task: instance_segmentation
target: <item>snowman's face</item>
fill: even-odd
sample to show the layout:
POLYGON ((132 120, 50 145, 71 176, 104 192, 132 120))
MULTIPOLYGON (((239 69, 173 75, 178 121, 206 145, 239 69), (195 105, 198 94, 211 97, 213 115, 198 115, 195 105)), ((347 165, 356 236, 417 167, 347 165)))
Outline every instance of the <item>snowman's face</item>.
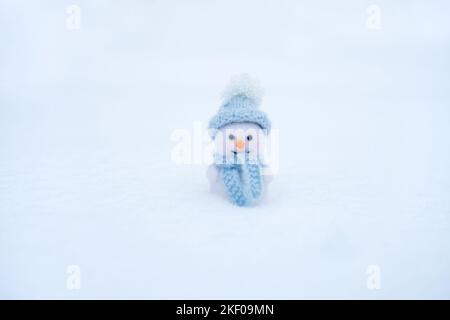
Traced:
POLYGON ((234 123, 222 127, 217 133, 214 140, 216 153, 227 157, 228 158, 233 158, 233 157, 247 154, 251 157, 257 157, 262 151, 265 145, 265 138, 266 136, 261 128, 257 125, 253 123, 234 123))

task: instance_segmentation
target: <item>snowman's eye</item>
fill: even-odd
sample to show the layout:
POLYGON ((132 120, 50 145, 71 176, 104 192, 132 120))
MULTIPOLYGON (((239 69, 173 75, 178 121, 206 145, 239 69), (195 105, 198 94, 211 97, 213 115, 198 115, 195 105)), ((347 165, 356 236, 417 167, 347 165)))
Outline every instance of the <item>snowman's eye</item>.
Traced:
POLYGON ((229 140, 234 140, 235 138, 236 137, 232 134, 231 134, 228 136, 229 140))
POLYGON ((251 141, 253 138, 253 136, 251 135, 249 135, 246 137, 248 141, 251 141))

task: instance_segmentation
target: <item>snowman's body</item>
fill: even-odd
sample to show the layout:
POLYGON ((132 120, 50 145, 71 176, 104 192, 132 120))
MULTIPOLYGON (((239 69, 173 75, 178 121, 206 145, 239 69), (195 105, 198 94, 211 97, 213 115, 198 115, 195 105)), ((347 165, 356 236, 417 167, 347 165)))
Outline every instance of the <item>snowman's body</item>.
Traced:
MULTIPOLYGON (((224 198, 228 198, 228 194, 226 189, 219 176, 219 172, 215 164, 208 166, 207 173, 207 178, 209 179, 210 187, 210 192, 218 195, 224 198)), ((268 199, 268 187, 269 183, 273 180, 273 176, 267 174, 262 176, 263 180, 262 190, 262 194, 259 200, 258 199, 254 204, 267 203, 268 199)))
MULTIPOLYGON (((266 157, 267 136, 257 124, 244 122, 245 123, 235 123, 227 125, 221 128, 214 138, 214 159, 227 159, 227 161, 232 161, 237 157, 248 157, 256 160, 264 166, 261 172, 262 185, 261 186, 261 196, 253 204, 263 203, 267 201, 267 193, 268 185, 274 177, 268 173, 268 167, 266 163, 266 157)), ((207 177, 210 183, 210 191, 224 197, 228 197, 228 193, 224 184, 220 177, 220 172, 216 163, 209 165, 207 172, 207 177)), ((244 180, 246 178, 241 175, 240 179, 244 180)))

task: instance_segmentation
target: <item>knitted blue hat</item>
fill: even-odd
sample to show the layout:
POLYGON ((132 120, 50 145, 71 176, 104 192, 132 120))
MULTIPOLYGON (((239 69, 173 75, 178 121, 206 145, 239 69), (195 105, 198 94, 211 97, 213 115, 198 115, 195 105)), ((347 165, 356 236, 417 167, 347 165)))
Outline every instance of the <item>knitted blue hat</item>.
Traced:
POLYGON ((271 126, 270 120, 266 114, 258 109, 261 101, 262 91, 258 83, 247 75, 244 74, 237 77, 233 78, 223 95, 223 103, 218 112, 209 122, 209 127, 212 137, 214 138, 216 131, 227 124, 248 122, 257 124, 264 130, 269 133, 271 126))

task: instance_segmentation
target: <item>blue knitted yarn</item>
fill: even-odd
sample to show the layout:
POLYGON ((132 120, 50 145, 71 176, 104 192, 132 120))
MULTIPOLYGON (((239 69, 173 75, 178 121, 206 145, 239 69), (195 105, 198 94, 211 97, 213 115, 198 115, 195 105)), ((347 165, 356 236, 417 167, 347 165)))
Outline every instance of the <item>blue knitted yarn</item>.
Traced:
POLYGON ((239 206, 250 206, 261 197, 261 191, 262 187, 260 165, 258 164, 252 164, 247 162, 240 164, 237 163, 233 164, 217 164, 219 171, 220 177, 225 187, 232 202, 239 206))
POLYGON ((260 166, 255 164, 249 164, 245 166, 248 170, 248 172, 250 183, 249 185, 253 199, 259 199, 261 195, 262 184, 261 183, 261 175, 260 166))
POLYGON ((241 181, 240 175, 241 171, 240 165, 233 166, 224 166, 219 169, 221 179, 224 184, 229 196, 233 203, 239 206, 246 206, 250 205, 250 200, 246 189, 241 181))
MULTIPOLYGON (((209 121, 209 129, 218 129, 228 124, 235 123, 241 123, 248 122, 258 124, 261 128, 267 132, 269 132, 271 127, 271 122, 265 113, 259 110, 252 100, 242 95, 238 95, 233 97, 225 104, 220 108, 218 113, 209 121)), ((211 134, 213 138, 215 135, 216 131, 212 130, 211 134)))

